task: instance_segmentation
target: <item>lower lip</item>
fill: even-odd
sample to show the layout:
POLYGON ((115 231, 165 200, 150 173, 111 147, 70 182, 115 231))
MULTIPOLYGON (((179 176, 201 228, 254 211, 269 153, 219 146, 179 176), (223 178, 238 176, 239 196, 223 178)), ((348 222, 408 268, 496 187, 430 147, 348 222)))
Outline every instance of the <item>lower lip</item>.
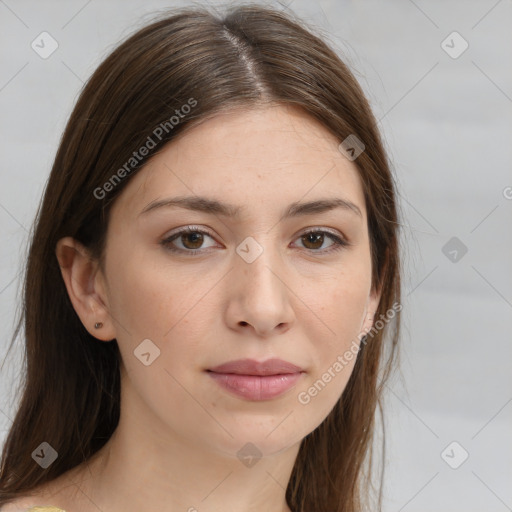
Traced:
POLYGON ((285 374, 264 376, 246 375, 217 373, 209 371, 209 374, 220 386, 240 397, 250 400, 259 401, 267 400, 278 397, 293 387, 301 377, 302 373, 285 374))

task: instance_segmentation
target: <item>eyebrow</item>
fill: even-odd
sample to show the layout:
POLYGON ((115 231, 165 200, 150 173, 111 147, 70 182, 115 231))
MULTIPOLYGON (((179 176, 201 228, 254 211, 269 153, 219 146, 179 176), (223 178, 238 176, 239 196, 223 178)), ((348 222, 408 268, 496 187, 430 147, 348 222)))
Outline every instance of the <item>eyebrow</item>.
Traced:
MULTIPOLYGON (((239 217, 243 207, 221 202, 217 200, 198 196, 179 196, 150 202, 140 213, 139 216, 162 207, 179 207, 208 214, 237 218, 239 217)), ((360 208, 355 204, 348 200, 340 198, 323 198, 317 200, 306 202, 292 202, 286 209, 281 217, 281 221, 292 217, 316 214, 326 212, 335 209, 342 209, 348 212, 352 212, 362 218, 362 214, 360 208)))

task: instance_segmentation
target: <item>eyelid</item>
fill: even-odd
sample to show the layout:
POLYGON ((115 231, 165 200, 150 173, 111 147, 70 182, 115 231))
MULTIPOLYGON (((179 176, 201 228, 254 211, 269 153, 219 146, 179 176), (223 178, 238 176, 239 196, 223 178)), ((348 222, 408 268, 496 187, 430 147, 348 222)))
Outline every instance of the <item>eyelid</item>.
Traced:
POLYGON ((341 238, 346 245, 353 245, 349 241, 347 237, 340 231, 335 230, 321 226, 313 226, 315 227, 307 228, 297 236, 303 236, 311 232, 324 232, 329 234, 335 237, 341 238))
MULTIPOLYGON (((176 229, 164 237, 164 239, 168 239, 178 234, 185 233, 191 231, 204 232, 213 238, 216 236, 207 228, 203 227, 199 225, 186 225, 176 229)), ((343 239, 348 245, 352 245, 348 240, 348 238, 342 233, 323 226, 313 226, 305 229, 304 231, 300 231, 295 237, 303 236, 311 232, 317 232, 321 231, 326 232, 332 235, 343 239)))
POLYGON ((216 237, 213 234, 209 229, 199 225, 193 225, 189 225, 183 226, 172 231, 163 238, 168 239, 178 234, 186 233, 194 231, 195 232, 205 233, 214 238, 216 237))
MULTIPOLYGON (((217 239, 208 228, 196 225, 188 225, 176 229, 166 236, 160 243, 168 250, 172 252, 190 255, 204 254, 214 247, 185 250, 180 248, 170 247, 171 242, 172 242, 181 235, 196 232, 208 235, 215 240, 217 239)), ((324 255, 353 245, 343 233, 321 226, 314 226, 305 229, 297 234, 294 239, 295 240, 304 236, 310 233, 323 233, 329 235, 334 243, 326 249, 320 250, 313 250, 305 248, 302 250, 315 254, 324 255)))
POLYGON ((201 252, 203 253, 212 248, 190 250, 185 250, 178 248, 169 248, 169 244, 176 239, 181 235, 195 232, 207 235, 216 241, 215 235, 207 228, 201 226, 195 225, 190 225, 186 226, 183 226, 171 232, 163 238, 160 242, 165 247, 169 250, 173 252, 193 254, 201 252))

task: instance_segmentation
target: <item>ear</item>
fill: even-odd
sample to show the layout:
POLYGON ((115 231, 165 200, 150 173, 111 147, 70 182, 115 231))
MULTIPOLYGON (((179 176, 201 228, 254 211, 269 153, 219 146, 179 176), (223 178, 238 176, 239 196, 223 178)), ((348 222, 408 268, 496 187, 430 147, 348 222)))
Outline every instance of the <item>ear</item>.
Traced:
POLYGON ((110 341, 116 337, 115 328, 109 310, 104 277, 98 262, 91 257, 89 251, 81 244, 71 237, 66 237, 59 240, 56 246, 56 254, 69 297, 76 312, 88 332, 93 336, 104 341, 110 341), (100 328, 94 328, 97 323, 103 324, 100 328))
POLYGON ((360 339, 368 333, 372 329, 374 322, 374 317, 379 306, 382 293, 382 287, 389 269, 390 255, 390 249, 388 246, 385 251, 384 261, 382 267, 381 273, 382 277, 380 281, 382 283, 374 290, 372 289, 368 297, 364 318, 362 322, 361 331, 359 335, 360 339))
POLYGON ((365 310, 364 318, 362 324, 359 336, 360 339, 368 333, 372 329, 374 322, 374 317, 379 305, 381 296, 381 290, 372 290, 368 298, 365 310))

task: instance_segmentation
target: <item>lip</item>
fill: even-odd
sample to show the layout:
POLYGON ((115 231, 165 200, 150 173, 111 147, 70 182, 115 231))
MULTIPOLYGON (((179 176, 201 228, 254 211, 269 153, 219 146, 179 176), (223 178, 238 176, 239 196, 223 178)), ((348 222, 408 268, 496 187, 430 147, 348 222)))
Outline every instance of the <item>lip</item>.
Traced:
POLYGON ((283 394, 294 386, 304 373, 303 369, 286 361, 276 358, 260 362, 249 359, 231 361, 207 370, 209 376, 215 380, 221 387, 238 396, 249 400, 258 401, 269 400, 283 394))
POLYGON ((303 369, 284 360, 274 358, 260 362, 250 359, 243 359, 231 361, 220 365, 208 370, 217 373, 262 376, 274 375, 291 374, 301 372, 304 370, 303 369))

